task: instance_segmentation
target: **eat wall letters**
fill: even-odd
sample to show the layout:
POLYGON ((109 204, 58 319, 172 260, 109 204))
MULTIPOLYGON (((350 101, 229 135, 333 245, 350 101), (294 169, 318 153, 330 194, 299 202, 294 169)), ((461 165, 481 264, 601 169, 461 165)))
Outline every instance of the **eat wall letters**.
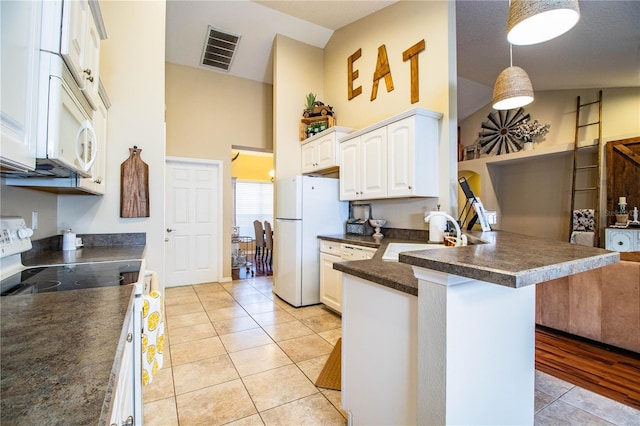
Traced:
MULTIPOLYGON (((378 49, 378 55, 376 64, 376 68, 373 74, 373 82, 370 101, 374 101, 377 97, 378 87, 380 79, 384 78, 387 92, 394 90, 392 75, 387 54, 386 47, 383 43, 378 49)), ((423 39, 402 53, 403 62, 410 61, 410 73, 411 89, 410 98, 412 104, 419 101, 419 74, 418 57, 419 53, 425 50, 425 40, 423 39)), ((351 100, 362 93, 362 86, 353 87, 355 81, 359 76, 359 70, 354 68, 354 62, 362 56, 361 48, 347 58, 347 82, 348 100, 351 100)))

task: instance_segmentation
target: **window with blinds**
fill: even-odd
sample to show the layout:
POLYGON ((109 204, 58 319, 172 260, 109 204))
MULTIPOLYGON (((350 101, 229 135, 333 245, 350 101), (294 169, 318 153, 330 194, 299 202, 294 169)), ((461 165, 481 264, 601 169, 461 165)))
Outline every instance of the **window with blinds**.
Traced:
POLYGON ((274 224, 273 215, 273 183, 249 182, 236 181, 234 193, 235 212, 234 225, 239 227, 239 235, 255 237, 253 223, 256 219, 263 223, 267 219, 272 225, 272 229, 274 224))

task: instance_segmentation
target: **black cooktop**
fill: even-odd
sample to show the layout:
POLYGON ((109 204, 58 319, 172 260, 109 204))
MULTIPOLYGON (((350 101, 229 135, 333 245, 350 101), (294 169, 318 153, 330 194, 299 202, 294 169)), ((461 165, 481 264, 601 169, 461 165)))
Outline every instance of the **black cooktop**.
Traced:
POLYGON ((1 281, 0 286, 0 296, 61 291, 132 284, 137 282, 141 266, 141 261, 118 261, 116 262, 104 262, 28 268, 1 281))

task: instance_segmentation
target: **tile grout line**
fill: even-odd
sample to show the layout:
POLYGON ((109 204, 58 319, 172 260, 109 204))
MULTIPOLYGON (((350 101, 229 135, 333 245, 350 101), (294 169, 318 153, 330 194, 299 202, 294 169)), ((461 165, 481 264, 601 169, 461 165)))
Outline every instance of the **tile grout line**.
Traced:
MULTIPOLYGON (((270 300, 271 303, 274 304, 274 309, 270 311, 251 313, 246 309, 245 305, 255 304, 264 302, 246 303, 241 302, 234 294, 231 290, 220 284, 221 289, 233 299, 234 303, 237 303, 252 321, 254 321, 257 325, 256 329, 259 329, 266 334, 271 342, 270 344, 275 344, 285 355, 291 363, 290 365, 294 365, 307 381, 314 387, 315 391, 312 395, 314 395, 320 394, 333 410, 335 410, 340 416, 344 418, 342 413, 332 402, 322 388, 315 385, 315 384, 301 368, 298 363, 293 360, 290 355, 285 352, 283 347, 265 330, 264 326, 255 319, 254 316, 263 313, 275 312, 280 309, 293 317, 292 321, 286 321, 282 323, 297 321, 308 327, 308 325, 302 320, 324 314, 326 312, 321 312, 316 315, 312 315, 304 318, 300 318, 291 314, 285 307, 280 307, 275 299, 268 297, 273 295, 272 291, 269 296, 251 283, 247 284, 260 294, 270 300)), ((249 396, 256 412, 264 423, 264 420, 261 413, 258 409, 246 386, 244 379, 240 374, 235 364, 231 358, 229 350, 221 338, 221 335, 215 325, 214 322, 205 308, 201 295, 196 289, 194 285, 190 285, 192 292, 196 297, 211 326, 212 326, 224 349, 227 356, 230 360, 238 377, 241 381, 245 390, 249 396)), ((173 389, 173 399, 175 404, 177 419, 179 423, 179 415, 177 403, 177 395, 175 386, 174 365, 171 361, 173 389)), ((313 332, 309 335, 314 335, 319 337, 325 342, 334 347, 336 344, 331 342, 312 328, 309 329, 313 332)), ((268 408, 273 409, 292 402, 301 400, 310 396, 308 394, 307 396, 295 399, 273 407, 268 408)), ((284 341, 288 341, 297 338, 295 337, 291 337, 293 338, 281 340, 284 341)), ((171 340, 169 336, 169 348, 171 348, 171 340)), ((276 368, 265 370, 266 371, 276 370, 276 368)), ((308 361, 314 358, 311 358, 300 362, 308 361)), ((229 334, 233 334, 238 332, 228 333, 229 334)), ((264 372, 258 372, 257 375, 264 372)), ((323 331, 329 331, 334 329, 332 329, 323 331)), ((245 377, 253 376, 253 374, 245 377)), ((169 319, 168 314, 166 319, 169 319)), ((274 323, 274 325, 279 323, 274 323)))
MULTIPOLYGON (((283 351, 291 363, 296 366, 299 372, 303 374, 305 378, 313 384, 317 391, 318 392, 311 394, 313 395, 320 394, 331 406, 335 410, 344 418, 340 409, 333 404, 323 389, 315 385, 309 377, 307 376, 298 363, 293 360, 275 340, 265 329, 266 326, 258 322, 253 316, 263 313, 274 312, 280 309, 295 318, 290 322, 297 321, 308 327, 308 325, 302 321, 305 319, 321 315, 322 313, 312 315, 308 317, 300 318, 298 316, 294 316, 290 311, 295 309, 294 308, 286 309, 287 306, 281 304, 275 299, 275 295, 271 298, 252 283, 248 282, 246 284, 261 295, 269 299, 274 306, 272 311, 250 313, 245 306, 253 304, 263 303, 264 302, 246 303, 240 302, 233 293, 233 289, 234 283, 224 283, 229 285, 227 289, 223 284, 215 283, 220 286, 221 291, 222 290, 233 299, 234 303, 238 304, 251 320, 257 324, 257 328, 261 329, 269 338, 272 343, 275 343, 278 348, 283 351)), ((606 422, 610 421, 591 411, 564 400, 562 398, 576 388, 583 389, 576 385, 567 382, 571 387, 566 390, 546 404, 534 413, 535 417, 549 409, 549 407, 559 402, 567 404, 582 412, 586 413, 606 422)), ((195 286, 190 285, 191 290, 190 294, 195 294, 196 297, 210 324, 216 332, 216 336, 220 339, 226 355, 230 358, 230 353, 220 337, 216 328, 211 318, 205 308, 201 294, 196 291, 195 286)), ((239 373, 235 364, 231 359, 231 362, 236 373, 243 383, 243 387, 246 393, 247 392, 256 412, 260 417, 261 421, 265 423, 262 413, 258 409, 245 384, 244 379, 239 373)), ((177 398, 174 373, 173 369, 173 365, 171 362, 173 389, 173 397, 178 423, 179 421, 179 416, 177 402, 177 398)), ((312 333, 311 335, 316 335, 320 337, 329 344, 334 347, 336 345, 313 329, 311 329, 312 333)), ((307 396, 295 399, 268 409, 269 410, 288 404, 295 401, 299 401, 312 395, 308 395, 307 396)), ((280 341, 283 342, 297 338, 292 336, 291 338, 280 341)), ((245 417, 231 421, 236 421, 251 417, 246 415, 245 417)), ((169 342, 171 342, 170 333, 168 331, 169 338, 169 342)), ((308 361, 314 358, 311 358, 300 362, 308 361)), ((545 392, 539 391, 545 394, 551 396, 545 392)), ((250 375, 258 374, 263 372, 259 372, 250 375)), ((270 325, 280 324, 278 322, 270 325)), ((169 349, 171 349, 171 344, 169 344, 169 349)), ((266 371, 274 370, 275 369, 265 370, 266 371)), ((238 295, 242 298, 242 294, 238 295)), ((289 322, 289 321, 284 321, 283 323, 289 322)), ((327 332, 331 330, 323 330, 327 332)))

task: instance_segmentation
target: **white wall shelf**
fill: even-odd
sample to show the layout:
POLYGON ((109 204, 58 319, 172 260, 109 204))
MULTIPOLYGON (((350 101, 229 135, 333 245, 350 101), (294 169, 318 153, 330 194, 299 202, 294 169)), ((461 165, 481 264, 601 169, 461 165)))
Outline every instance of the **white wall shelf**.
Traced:
POLYGON ((527 151, 522 150, 517 152, 499 155, 492 155, 464 161, 458 163, 458 167, 459 171, 464 170, 474 170, 478 168, 479 166, 489 164, 497 164, 512 163, 534 159, 538 159, 538 157, 553 155, 571 154, 573 150, 573 143, 568 143, 566 144, 556 144, 527 151))

